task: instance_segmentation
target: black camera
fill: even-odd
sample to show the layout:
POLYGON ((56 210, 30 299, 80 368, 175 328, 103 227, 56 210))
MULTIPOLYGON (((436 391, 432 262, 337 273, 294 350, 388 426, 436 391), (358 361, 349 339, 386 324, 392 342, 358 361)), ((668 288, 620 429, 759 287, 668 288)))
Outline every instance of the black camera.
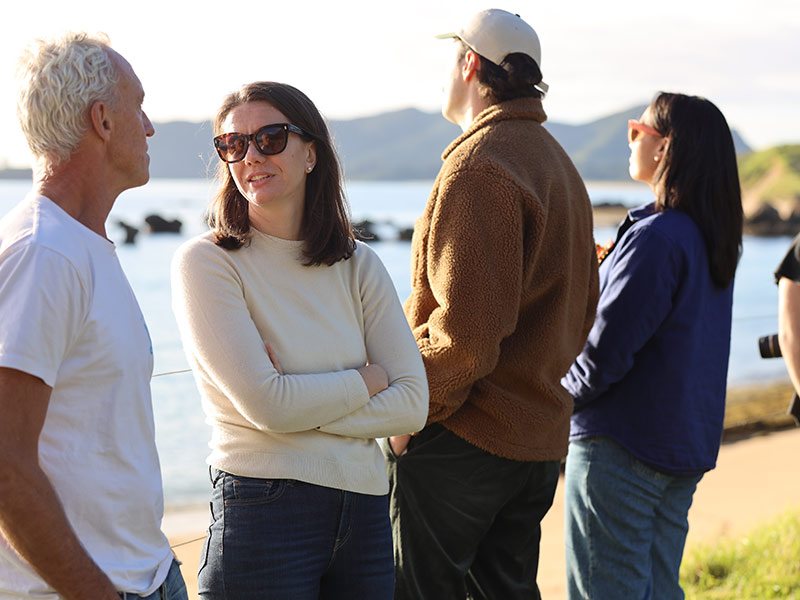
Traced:
MULTIPOLYGON (((778 333, 766 336, 760 337, 758 341, 759 351, 762 358, 773 358, 782 357, 778 333)), ((800 397, 795 393, 790 404, 787 413, 792 416, 795 420, 796 425, 800 425, 800 397)))
POLYGON ((781 349, 779 343, 779 334, 773 334, 766 336, 760 337, 758 341, 760 354, 762 358, 774 358, 782 356, 781 349))

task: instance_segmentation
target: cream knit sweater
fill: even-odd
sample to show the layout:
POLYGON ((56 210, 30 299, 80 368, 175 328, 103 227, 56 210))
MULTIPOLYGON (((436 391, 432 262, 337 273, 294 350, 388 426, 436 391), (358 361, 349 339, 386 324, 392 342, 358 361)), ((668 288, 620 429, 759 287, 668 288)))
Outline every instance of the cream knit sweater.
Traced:
POLYGON ((208 464, 237 475, 264 478, 291 478, 323 486, 376 495, 389 492, 384 459, 375 438, 420 430, 427 416, 428 396, 424 367, 389 275, 372 249, 360 243, 352 257, 329 266, 302 266, 302 242, 278 239, 254 230, 251 243, 234 251, 215 246, 211 232, 191 239, 178 249, 172 263, 173 308, 212 432, 208 464), (371 398, 357 369, 368 361, 385 367, 391 385, 371 398), (270 361, 264 343, 270 342, 285 375, 280 375, 270 361))

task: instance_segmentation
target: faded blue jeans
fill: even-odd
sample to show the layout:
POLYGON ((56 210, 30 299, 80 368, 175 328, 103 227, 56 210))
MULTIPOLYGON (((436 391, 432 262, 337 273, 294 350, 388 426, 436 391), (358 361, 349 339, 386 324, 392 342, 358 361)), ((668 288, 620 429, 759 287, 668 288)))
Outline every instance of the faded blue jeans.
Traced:
POLYGON ((174 558, 165 580, 158 590, 147 596, 141 596, 130 593, 119 592, 119 596, 124 600, 188 600, 187 590, 180 569, 180 563, 174 558))
POLYGON ((681 477, 668 475, 650 468, 610 438, 599 436, 570 442, 566 464, 565 489, 566 564, 569 599, 614 600, 681 600, 685 597, 678 583, 678 574, 688 528, 687 516, 697 484, 703 475, 681 477))
POLYGON ((205 600, 317 600, 350 599, 391 600, 394 582, 391 530, 388 509, 388 496, 374 496, 318 486, 294 480, 250 478, 212 470, 212 521, 203 551, 198 578, 199 596, 205 600))

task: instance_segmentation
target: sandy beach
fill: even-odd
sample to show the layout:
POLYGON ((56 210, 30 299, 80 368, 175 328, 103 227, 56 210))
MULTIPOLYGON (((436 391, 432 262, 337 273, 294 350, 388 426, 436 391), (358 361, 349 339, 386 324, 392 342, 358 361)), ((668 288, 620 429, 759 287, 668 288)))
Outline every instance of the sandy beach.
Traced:
MULTIPOLYGON (((787 429, 764 434, 732 437, 737 440, 724 443, 721 449, 716 469, 708 473, 699 484, 689 516, 690 526, 687 548, 703 543, 711 543, 723 536, 739 535, 791 508, 800 506, 800 480, 797 476, 797 458, 800 454, 800 429, 787 429)), ((197 600, 196 572, 208 519, 208 506, 178 511, 167 511, 163 526, 183 564, 182 568, 191 600, 197 600)), ((541 561, 539 568, 539 582, 544 600, 563 600, 565 596, 563 517, 563 482, 560 482, 553 507, 542 523, 541 561)))

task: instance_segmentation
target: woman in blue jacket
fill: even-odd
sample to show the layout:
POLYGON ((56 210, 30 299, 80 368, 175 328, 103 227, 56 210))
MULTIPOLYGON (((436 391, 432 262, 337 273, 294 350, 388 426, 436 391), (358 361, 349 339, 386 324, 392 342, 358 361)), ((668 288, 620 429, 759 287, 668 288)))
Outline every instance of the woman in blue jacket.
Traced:
POLYGON ((688 528, 687 515, 696 486, 706 471, 714 468, 722 434, 730 337, 733 279, 741 251, 742 208, 735 152, 728 124, 719 110, 707 99, 660 92, 638 121, 629 121, 630 176, 652 187, 656 201, 630 211, 611 246, 600 253, 600 298, 596 319, 584 349, 562 381, 575 399, 566 469, 566 543, 569 598, 609 599, 684 598, 677 577, 688 528))

